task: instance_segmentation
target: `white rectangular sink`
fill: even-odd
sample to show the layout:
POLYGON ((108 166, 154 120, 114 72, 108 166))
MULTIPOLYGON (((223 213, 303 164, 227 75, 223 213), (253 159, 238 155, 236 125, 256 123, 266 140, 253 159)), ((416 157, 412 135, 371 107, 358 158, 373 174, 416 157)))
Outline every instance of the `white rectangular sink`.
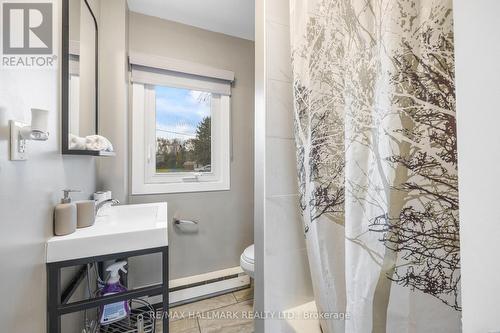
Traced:
POLYGON ((167 203, 153 203, 147 204, 114 206, 101 209, 93 226, 82 228, 71 234, 63 236, 54 236, 47 241, 46 248, 46 262, 55 262, 116 253, 168 246, 167 219, 167 203))

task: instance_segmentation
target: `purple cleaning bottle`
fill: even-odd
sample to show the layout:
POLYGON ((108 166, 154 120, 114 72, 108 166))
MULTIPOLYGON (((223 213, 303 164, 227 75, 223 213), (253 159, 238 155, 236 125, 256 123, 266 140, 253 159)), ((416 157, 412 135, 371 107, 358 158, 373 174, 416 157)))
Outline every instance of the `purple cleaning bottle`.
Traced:
MULTIPOLYGON (((106 325, 115 322, 119 321, 127 317, 130 313, 130 308, 127 300, 105 305, 101 307, 100 312, 100 325, 106 325)), ((127 263, 125 261, 121 261, 113 264, 107 267, 106 271, 110 271, 110 276, 103 289, 102 290, 101 295, 104 296, 124 292, 128 290, 120 283, 120 278, 119 271, 127 272, 124 267, 127 263)))

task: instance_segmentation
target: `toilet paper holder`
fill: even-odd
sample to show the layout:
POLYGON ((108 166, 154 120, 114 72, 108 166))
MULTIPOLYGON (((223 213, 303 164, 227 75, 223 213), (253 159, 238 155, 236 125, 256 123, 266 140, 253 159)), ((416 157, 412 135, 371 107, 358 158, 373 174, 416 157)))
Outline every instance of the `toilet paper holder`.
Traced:
POLYGON ((173 221, 174 221, 174 225, 180 226, 181 225, 198 225, 198 223, 197 221, 181 219, 178 218, 174 218, 173 221))

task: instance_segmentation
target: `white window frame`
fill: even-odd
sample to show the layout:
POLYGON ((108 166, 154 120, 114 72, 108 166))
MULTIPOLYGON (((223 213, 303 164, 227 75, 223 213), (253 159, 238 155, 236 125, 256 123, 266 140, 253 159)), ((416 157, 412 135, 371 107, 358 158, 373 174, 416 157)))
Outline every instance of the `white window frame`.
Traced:
MULTIPOLYGON (((212 94, 211 117, 212 144, 211 149, 211 172, 207 173, 196 172, 156 173, 156 113, 154 85, 140 82, 132 82, 132 195, 149 194, 158 194, 230 190, 230 96, 222 94, 212 94)), ((175 78, 171 79, 167 77, 162 78, 160 85, 198 90, 195 85, 191 88, 184 83, 180 85, 175 78)))

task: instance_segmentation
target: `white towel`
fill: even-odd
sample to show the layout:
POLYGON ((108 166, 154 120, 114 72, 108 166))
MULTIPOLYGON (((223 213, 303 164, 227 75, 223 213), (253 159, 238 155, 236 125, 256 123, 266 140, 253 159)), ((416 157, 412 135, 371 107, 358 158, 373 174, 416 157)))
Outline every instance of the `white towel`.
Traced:
POLYGON ((69 134, 69 148, 75 150, 86 150, 86 142, 85 138, 79 137, 72 134, 69 134))
POLYGON ((111 152, 113 151, 113 147, 110 141, 106 138, 102 136, 98 135, 90 135, 85 138, 86 145, 86 149, 88 150, 99 151, 104 151, 111 152))
POLYGON ((84 150, 101 151, 114 152, 113 147, 110 141, 106 138, 102 136, 98 135, 92 135, 84 137, 81 137, 70 134, 69 137, 69 148, 76 150, 84 150))

